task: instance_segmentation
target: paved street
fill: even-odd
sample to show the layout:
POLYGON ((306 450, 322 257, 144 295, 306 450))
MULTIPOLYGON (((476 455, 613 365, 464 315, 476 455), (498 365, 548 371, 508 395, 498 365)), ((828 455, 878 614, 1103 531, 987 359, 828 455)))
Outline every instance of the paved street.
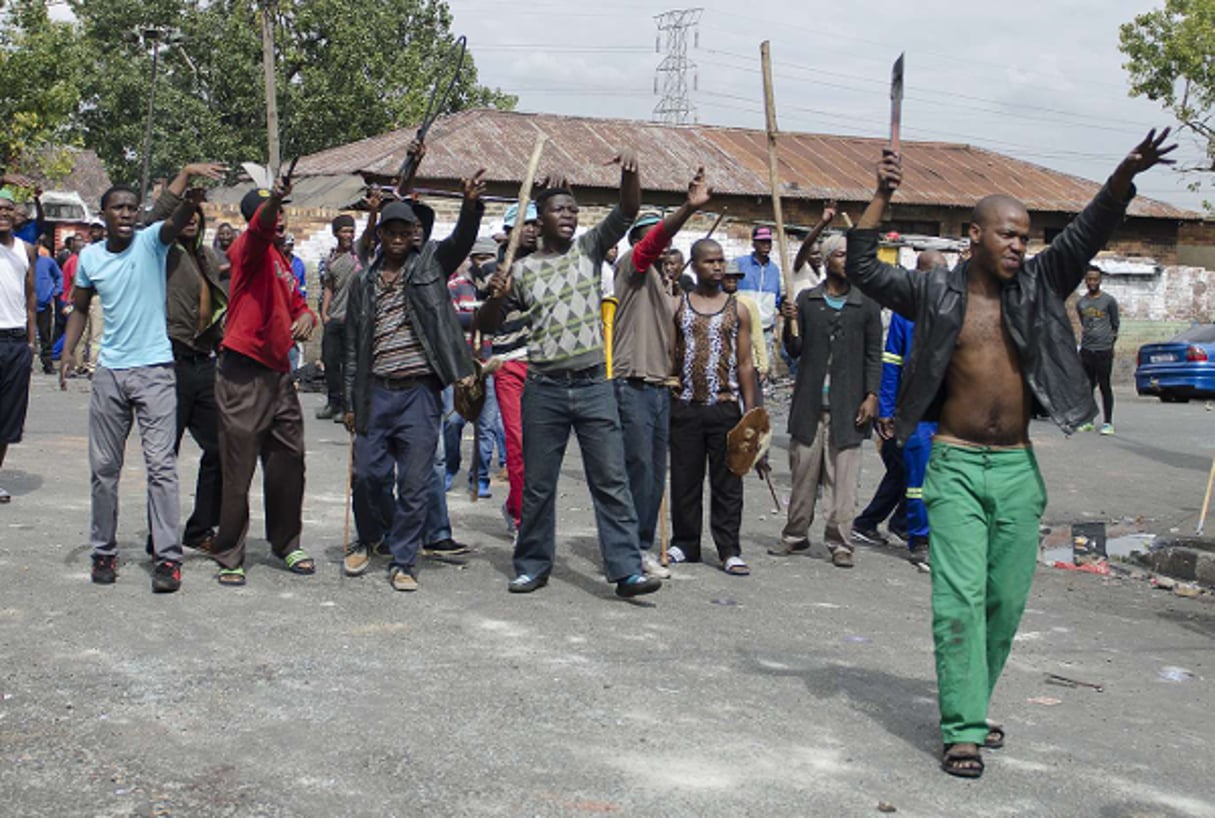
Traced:
MULTIPOLYGON (((462 492, 449 495, 456 536, 478 548, 465 566, 425 564, 416 595, 393 593, 379 571, 355 580, 339 577, 347 438, 339 425, 310 419, 319 396, 303 395, 309 441, 304 543, 323 563, 317 577, 296 577, 275 564, 263 539, 252 540, 248 588, 220 589, 207 559, 188 554, 181 593, 153 597, 143 547, 142 466, 137 445, 129 446, 120 523, 123 569, 116 587, 88 583, 87 382, 58 393, 51 378, 36 377, 25 443, 11 449, 0 482, 15 495, 0 519, 0 791, 8 816, 356 816, 867 816, 886 801, 906 816, 1215 816, 1212 689, 1215 604, 1152 590, 1146 583, 1041 568, 991 715, 1008 728, 1008 748, 987 755, 987 775, 974 783, 940 773, 927 580, 892 550, 860 550, 854 571, 833 569, 818 545, 811 557, 769 557, 781 523, 761 482, 748 478, 744 550, 755 574, 732 578, 708 564, 680 568, 663 592, 633 604, 616 599, 601 576, 588 496, 573 446, 563 477, 557 570, 549 587, 525 598, 506 594, 511 549, 497 510, 506 488, 473 505, 462 492), (1104 685, 1104 692, 1048 685, 1050 672, 1104 685)), ((1120 391, 1116 437, 1064 436, 1038 421, 1032 431, 1050 495, 1048 523, 1141 517, 1150 531, 1193 531, 1215 445, 1215 418, 1201 402, 1167 406, 1120 391)), ((867 501, 881 466, 870 445, 865 453, 862 496, 867 501)), ((197 449, 183 449, 183 505, 189 507, 197 449)), ((787 465, 775 454, 778 491, 788 491, 787 465)), ((250 533, 262 534, 259 493, 250 533)))

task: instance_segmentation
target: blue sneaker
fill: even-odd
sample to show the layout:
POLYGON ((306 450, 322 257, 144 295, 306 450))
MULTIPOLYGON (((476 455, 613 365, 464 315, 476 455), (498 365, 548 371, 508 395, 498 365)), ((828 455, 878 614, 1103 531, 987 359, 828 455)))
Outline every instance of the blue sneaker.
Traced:
POLYGON ((444 488, 445 492, 449 492, 451 489, 455 474, 448 472, 445 475, 444 484, 444 488))
POLYGON ((656 577, 634 574, 616 583, 616 595, 623 598, 630 598, 655 592, 662 587, 662 581, 656 577))

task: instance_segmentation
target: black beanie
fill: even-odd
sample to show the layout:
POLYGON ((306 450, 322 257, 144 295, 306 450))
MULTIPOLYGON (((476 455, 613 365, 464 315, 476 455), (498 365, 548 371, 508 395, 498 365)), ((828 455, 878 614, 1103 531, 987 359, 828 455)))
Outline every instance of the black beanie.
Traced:
POLYGON ((350 214, 342 214, 333 219, 332 224, 332 230, 335 235, 341 229, 345 227, 355 228, 355 220, 350 214))

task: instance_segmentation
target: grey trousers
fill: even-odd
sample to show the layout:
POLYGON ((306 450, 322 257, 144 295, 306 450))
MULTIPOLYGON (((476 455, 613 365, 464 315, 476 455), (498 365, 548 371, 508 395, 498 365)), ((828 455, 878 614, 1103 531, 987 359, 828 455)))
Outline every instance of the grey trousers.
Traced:
POLYGON ((851 552, 849 537, 856 508, 862 451, 860 445, 842 449, 836 448, 830 436, 830 412, 822 411, 813 445, 806 446, 793 439, 789 443, 789 460, 792 479, 792 489, 786 524, 782 532, 782 540, 787 545, 795 545, 807 541, 809 528, 814 519, 817 494, 820 483, 823 487, 823 503, 827 516, 824 540, 829 549, 843 548, 851 552))
POLYGON ((93 377, 89 416, 89 447, 92 515, 90 539, 95 555, 115 555, 118 517, 118 484, 133 418, 138 422, 146 470, 148 521, 156 560, 182 561, 182 551, 178 536, 180 513, 175 449, 176 433, 176 390, 173 364, 114 370, 98 367, 93 377))

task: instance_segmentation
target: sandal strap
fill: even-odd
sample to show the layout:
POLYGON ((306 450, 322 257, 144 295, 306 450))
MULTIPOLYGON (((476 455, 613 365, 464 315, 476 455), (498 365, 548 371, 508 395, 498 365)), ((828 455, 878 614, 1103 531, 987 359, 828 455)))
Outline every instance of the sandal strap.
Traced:
POLYGON ((313 560, 303 549, 297 549, 284 556, 284 563, 290 568, 301 562, 313 560))

